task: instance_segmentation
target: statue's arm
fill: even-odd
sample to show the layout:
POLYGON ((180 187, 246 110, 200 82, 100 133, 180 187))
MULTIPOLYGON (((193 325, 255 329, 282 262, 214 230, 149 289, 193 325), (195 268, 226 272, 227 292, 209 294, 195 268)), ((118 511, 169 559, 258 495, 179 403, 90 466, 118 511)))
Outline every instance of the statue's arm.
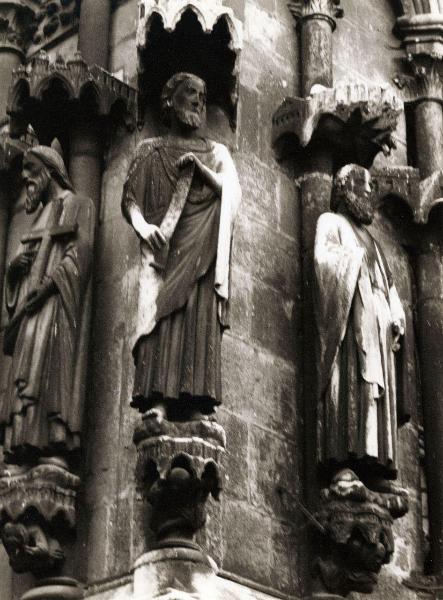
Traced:
POLYGON ((146 183, 149 177, 149 169, 147 165, 152 148, 151 144, 144 144, 138 149, 129 169, 127 177, 124 186, 121 205, 123 215, 127 221, 132 227, 139 238, 147 243, 152 251, 158 250, 166 243, 166 239, 160 229, 161 228, 147 222, 140 207, 140 204, 146 193, 146 183))
POLYGON ((395 285, 392 285, 389 291, 389 301, 391 312, 393 332, 394 335, 397 339, 405 334, 405 330, 406 320, 405 313, 395 285))

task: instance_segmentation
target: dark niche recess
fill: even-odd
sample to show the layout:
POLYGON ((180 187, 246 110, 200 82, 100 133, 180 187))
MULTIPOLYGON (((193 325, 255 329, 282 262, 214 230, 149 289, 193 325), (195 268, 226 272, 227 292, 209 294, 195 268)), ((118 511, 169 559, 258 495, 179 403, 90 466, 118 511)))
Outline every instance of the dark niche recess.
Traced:
POLYGON ((211 32, 206 33, 191 8, 185 11, 173 31, 166 30, 162 19, 158 13, 154 13, 148 22, 145 47, 139 49, 139 59, 140 123, 143 123, 146 108, 151 110, 155 116, 160 114, 160 101, 162 88, 166 82, 174 73, 183 71, 192 73, 202 78, 207 84, 208 104, 219 105, 227 115, 232 128, 235 129, 237 108, 237 75, 236 71, 237 53, 233 48, 232 39, 226 17, 222 15, 215 24, 211 32))

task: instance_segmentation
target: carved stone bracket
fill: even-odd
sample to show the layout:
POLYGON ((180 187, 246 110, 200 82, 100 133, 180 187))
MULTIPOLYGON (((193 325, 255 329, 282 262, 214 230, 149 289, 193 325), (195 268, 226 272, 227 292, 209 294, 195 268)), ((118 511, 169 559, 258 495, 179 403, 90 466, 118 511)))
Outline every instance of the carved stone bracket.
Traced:
POLYGON ((109 117, 114 111, 119 111, 127 126, 132 129, 136 124, 137 101, 137 91, 96 65, 88 66, 78 51, 73 58, 66 60, 59 57, 52 63, 45 52, 41 51, 26 68, 22 67, 14 71, 8 101, 8 110, 11 120, 11 136, 19 136, 26 132, 31 121, 36 130, 48 121, 45 106, 45 101, 51 89, 55 90, 66 109, 66 103, 76 104, 80 109, 85 105, 99 117, 109 117))
POLYGON ((406 492, 400 488, 391 488, 396 491, 381 493, 372 491, 365 486, 352 471, 347 469, 339 472, 334 478, 329 488, 322 491, 322 506, 317 516, 319 528, 319 545, 320 551, 314 566, 314 573, 322 593, 332 593, 345 598, 350 592, 371 593, 376 585, 379 573, 383 565, 390 562, 394 549, 394 540, 392 529, 393 521, 408 512, 408 500, 406 492))
POLYGON ((335 19, 343 17, 344 13, 343 9, 340 6, 342 0, 291 0, 288 5, 289 9, 297 22, 298 23, 305 19, 315 19, 322 18, 328 20, 330 23, 333 30, 336 26, 335 19))
POLYGON ((300 147, 305 148, 315 141, 321 141, 339 149, 340 163, 337 168, 349 162, 358 162, 364 166, 370 165, 376 155, 382 150, 387 155, 395 145, 392 134, 396 128, 398 118, 402 110, 402 103, 390 88, 370 87, 364 84, 350 84, 333 88, 325 88, 305 98, 287 98, 273 116, 273 125, 272 142, 280 158, 284 157, 290 140, 300 147))
POLYGON ((64 561, 62 543, 69 531, 73 531, 75 524, 75 501, 80 479, 65 469, 54 464, 42 464, 24 472, 18 472, 14 466, 9 470, 5 467, 0 478, 0 520, 3 544, 9 556, 11 568, 17 573, 30 572, 37 576, 47 576, 59 574, 64 561))
POLYGON ((159 546, 174 546, 191 545, 195 534, 204 526, 206 518, 205 503, 210 493, 217 500, 222 489, 222 477, 220 469, 220 462, 225 446, 225 434, 223 428, 214 422, 208 421, 182 423, 158 422, 151 417, 145 417, 141 426, 137 428, 134 437, 138 455, 136 474, 138 487, 152 507, 151 528, 154 532, 159 546))

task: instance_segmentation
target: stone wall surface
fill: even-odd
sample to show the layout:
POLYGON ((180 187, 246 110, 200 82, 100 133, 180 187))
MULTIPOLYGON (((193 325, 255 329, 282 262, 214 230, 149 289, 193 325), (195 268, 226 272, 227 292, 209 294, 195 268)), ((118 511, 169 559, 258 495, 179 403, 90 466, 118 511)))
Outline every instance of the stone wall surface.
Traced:
MULTIPOLYGON (((277 163, 271 146, 271 116, 285 96, 298 95, 299 52, 293 20, 284 0, 224 0, 244 26, 244 43, 240 61, 238 125, 235 134, 230 133, 227 118, 209 106, 208 136, 229 144, 239 175, 244 196, 234 234, 231 327, 223 337, 223 404, 217 415, 227 434, 226 477, 220 508, 210 501, 209 520, 200 540, 221 569, 221 577, 241 579, 245 596, 249 585, 263 590, 250 593, 259 600, 274 597, 300 598, 305 592, 307 548, 305 540, 306 521, 297 507, 302 497, 303 444, 302 429, 302 318, 300 241, 301 215, 292 168, 277 163)), ((106 153, 95 271, 95 294, 90 361, 83 491, 79 499, 79 521, 75 556, 71 561, 73 573, 88 585, 87 596, 99 600, 122 600, 130 597, 131 584, 123 579, 132 569, 135 559, 146 550, 148 512, 135 491, 134 473, 136 452, 131 438, 139 416, 129 405, 134 372, 130 341, 135 329, 139 251, 138 241, 122 217, 120 207, 122 188, 131 157, 139 140, 159 133, 148 113, 144 129, 129 135, 123 128, 115 132, 106 153), (115 580, 117 587, 103 587, 101 582, 115 580)), ((345 15, 334 34, 334 76, 336 82, 389 83, 398 70, 399 42, 391 32, 396 18, 389 0, 342 0, 345 15)), ((400 581, 422 565, 421 503, 418 455, 418 426, 416 414, 400 431, 400 483, 410 491, 411 512, 395 524, 397 550, 391 565, 384 570, 378 589, 370 598, 381 600, 391 597, 411 600, 417 596, 402 586, 400 581)), ((137 85, 136 0, 127 0, 114 11, 111 32, 110 70, 133 85, 137 85)), ((393 226, 380 216, 373 228, 395 269, 394 276, 404 302, 412 311, 414 296, 410 262, 393 226)), ((6 557, 0 549, 0 600, 17 600, 29 584, 25 577, 11 576, 6 557)), ((402 117, 396 135, 397 149, 390 158, 378 157, 375 166, 406 165, 406 127, 402 117)))

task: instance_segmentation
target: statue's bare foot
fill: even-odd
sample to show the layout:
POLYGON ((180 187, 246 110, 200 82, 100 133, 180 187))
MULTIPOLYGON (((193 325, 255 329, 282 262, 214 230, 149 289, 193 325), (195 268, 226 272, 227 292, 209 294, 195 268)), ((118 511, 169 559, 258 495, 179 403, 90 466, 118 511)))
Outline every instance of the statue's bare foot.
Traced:
POLYGON ((0 478, 7 477, 12 477, 25 474, 31 467, 28 465, 4 464, 0 466, 0 478))
POLYGON ((191 412, 189 416, 189 421, 207 421, 209 420, 209 416, 201 412, 196 410, 196 411, 191 412))
POLYGON ((143 419, 151 419, 155 420, 158 424, 161 424, 166 418, 166 409, 163 405, 159 405, 154 407, 149 410, 144 414, 143 419))

